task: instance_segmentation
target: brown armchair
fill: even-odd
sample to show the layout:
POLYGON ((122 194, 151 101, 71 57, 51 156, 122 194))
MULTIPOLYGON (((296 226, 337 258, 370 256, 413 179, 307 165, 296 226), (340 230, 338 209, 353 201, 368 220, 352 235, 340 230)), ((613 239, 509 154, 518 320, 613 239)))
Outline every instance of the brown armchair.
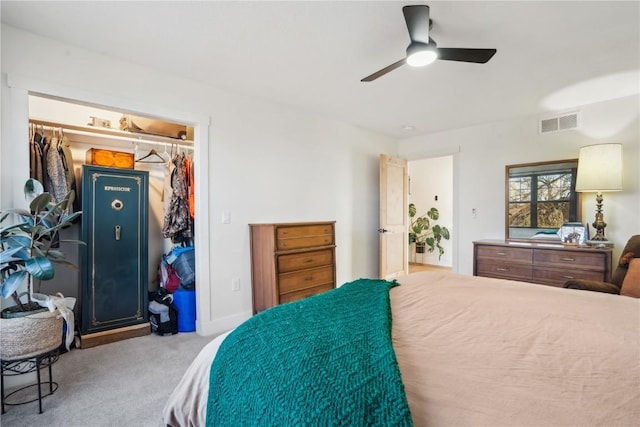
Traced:
POLYGON ((628 269, 629 263, 631 258, 640 258, 640 235, 634 235, 629 240, 622 251, 620 260, 609 282, 603 282, 588 280, 572 279, 565 282, 564 287, 573 289, 588 290, 608 293, 619 294, 623 282, 628 269))

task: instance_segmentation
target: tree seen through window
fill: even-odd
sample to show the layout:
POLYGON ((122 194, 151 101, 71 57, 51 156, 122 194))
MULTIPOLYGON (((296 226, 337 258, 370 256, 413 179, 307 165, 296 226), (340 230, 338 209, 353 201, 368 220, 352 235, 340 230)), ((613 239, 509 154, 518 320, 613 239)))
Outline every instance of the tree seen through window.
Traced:
POLYGON ((572 220, 572 207, 575 203, 571 199, 573 184, 575 177, 574 170, 564 172, 535 174, 534 173, 511 176, 509 180, 509 227, 544 228, 558 228, 564 223, 572 220))

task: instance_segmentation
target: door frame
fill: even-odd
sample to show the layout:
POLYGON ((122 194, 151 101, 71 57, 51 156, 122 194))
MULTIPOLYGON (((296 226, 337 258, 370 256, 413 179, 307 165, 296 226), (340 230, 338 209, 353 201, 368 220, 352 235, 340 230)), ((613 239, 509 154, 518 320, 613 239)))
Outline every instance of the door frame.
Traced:
POLYGON ((459 154, 461 150, 461 146, 457 146, 450 149, 446 149, 428 150, 414 153, 400 155, 409 162, 418 160, 429 159, 448 156, 452 156, 452 222, 451 245, 452 255, 451 259, 452 263, 451 271, 457 273, 459 270, 459 220, 461 214, 459 210, 459 154))
MULTIPOLYGON (((194 238, 196 275, 202 283, 210 283, 210 266, 209 183, 208 169, 209 149, 209 133, 210 117, 203 115, 178 111, 162 105, 152 105, 138 102, 116 96, 111 96, 95 92, 88 92, 78 88, 58 85, 32 78, 8 73, 6 83, 9 88, 9 105, 2 105, 9 108, 11 120, 3 121, 2 138, 0 144, 0 150, 5 158, 11 153, 11 160, 2 160, 3 170, 10 165, 11 174, 3 174, 0 189, 10 191, 12 205, 20 206, 24 203, 22 195, 18 194, 22 188, 22 184, 29 176, 28 123, 29 119, 28 96, 34 95, 134 114, 148 115, 172 122, 184 123, 194 128, 194 179, 198 184, 195 188, 195 211, 194 238), (24 141, 25 150, 15 150, 10 141, 24 141)), ((199 286, 196 292, 196 304, 198 315, 196 326, 196 332, 201 335, 208 335, 215 332, 211 327, 211 292, 209 286, 199 286)))

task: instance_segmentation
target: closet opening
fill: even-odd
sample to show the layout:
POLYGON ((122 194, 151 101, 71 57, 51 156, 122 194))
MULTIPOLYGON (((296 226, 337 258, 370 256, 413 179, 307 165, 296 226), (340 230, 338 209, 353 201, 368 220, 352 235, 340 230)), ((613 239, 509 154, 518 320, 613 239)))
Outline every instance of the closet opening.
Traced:
MULTIPOLYGON (((137 267, 144 282, 139 285, 144 293, 158 289, 162 278, 160 266, 169 258, 173 261, 190 251, 189 261, 192 265, 182 263, 182 273, 192 274, 180 286, 180 290, 193 290, 195 286, 195 263, 197 248, 195 233, 196 214, 194 169, 196 168, 194 126, 142 113, 102 107, 58 97, 29 93, 28 98, 30 165, 30 176, 42 181, 46 188, 61 178, 48 176, 47 163, 53 141, 60 150, 64 147, 72 159, 65 159, 70 169, 77 202, 75 210, 84 210, 81 220, 65 231, 64 239, 81 239, 87 236, 87 223, 96 217, 92 232, 96 233, 95 259, 81 253, 87 249, 72 245, 63 249, 69 260, 80 267, 80 271, 57 267, 55 278, 43 285, 43 291, 62 293, 76 298, 75 312, 78 326, 87 336, 134 325, 148 325, 146 299, 144 306, 139 299, 127 308, 116 302, 114 307, 106 307, 102 312, 87 310, 88 304, 99 306, 113 302, 87 300, 88 293, 93 298, 116 299, 141 297, 118 282, 117 266, 95 267, 112 256, 107 253, 99 253, 101 248, 107 248, 104 236, 121 236, 109 230, 102 234, 109 214, 101 217, 91 210, 96 207, 86 202, 99 200, 100 195, 88 197, 84 192, 94 191, 92 186, 87 185, 87 169, 95 167, 91 176, 103 176, 102 172, 113 172, 107 179, 119 179, 131 175, 136 181, 138 176, 144 177, 144 204, 140 210, 145 219, 141 221, 137 215, 127 220, 143 231, 126 245, 135 256, 142 256, 137 267), (105 272, 113 271, 110 290, 95 290, 95 271, 100 268, 105 272), (38 155, 44 161, 36 168, 38 155), (114 318, 108 318, 109 311, 115 313, 114 318), (36 141, 35 135, 46 138, 36 141), (127 313, 137 306, 136 313, 127 313)), ((196 330, 195 320, 182 324, 183 332, 196 330)), ((125 231, 133 226, 117 224, 114 229, 125 231)), ((107 189, 120 189, 118 184, 101 186, 107 189)), ((115 245, 108 250, 118 252, 115 245)), ((133 203, 125 202, 127 208, 133 203)))

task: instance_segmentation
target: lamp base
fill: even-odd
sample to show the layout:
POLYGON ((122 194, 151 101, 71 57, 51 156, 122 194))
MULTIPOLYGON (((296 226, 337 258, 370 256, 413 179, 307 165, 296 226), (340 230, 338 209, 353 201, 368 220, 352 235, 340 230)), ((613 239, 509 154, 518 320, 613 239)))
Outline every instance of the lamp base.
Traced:
POLYGON ((595 241, 606 242, 607 240, 604 234, 604 231, 607 225, 604 221, 603 216, 602 208, 603 202, 603 197, 601 192, 598 192, 596 196, 596 208, 595 220, 592 224, 597 231, 595 236, 591 240, 595 241))
MULTIPOLYGON (((590 240, 593 241, 607 242, 609 240, 601 234, 599 234, 600 230, 598 230, 598 234, 597 234, 590 240)), ((604 230, 605 229, 602 229, 602 233, 604 230)))

